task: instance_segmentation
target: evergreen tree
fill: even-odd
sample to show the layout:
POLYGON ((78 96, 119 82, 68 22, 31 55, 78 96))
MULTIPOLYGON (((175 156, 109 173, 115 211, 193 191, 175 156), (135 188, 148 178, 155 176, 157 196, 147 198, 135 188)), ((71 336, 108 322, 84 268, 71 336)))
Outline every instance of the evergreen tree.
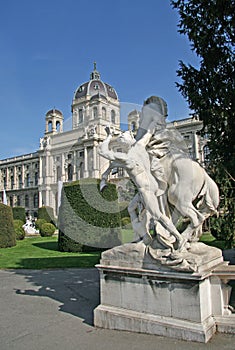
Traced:
POLYGON ((200 62, 197 68, 187 64, 181 61, 177 73, 181 79, 181 83, 177 83, 179 90, 188 102, 189 106, 199 117, 203 121, 204 127, 201 132, 209 134, 208 145, 210 150, 209 157, 209 165, 208 170, 219 186, 221 195, 220 212, 220 219, 215 223, 216 227, 214 233, 218 238, 227 240, 229 247, 234 241, 235 219, 234 193, 235 163, 234 159, 235 149, 235 56, 234 52, 235 40, 235 0, 172 0, 171 3, 173 8, 177 10, 180 16, 179 25, 179 33, 188 36, 192 49, 199 58, 200 62))

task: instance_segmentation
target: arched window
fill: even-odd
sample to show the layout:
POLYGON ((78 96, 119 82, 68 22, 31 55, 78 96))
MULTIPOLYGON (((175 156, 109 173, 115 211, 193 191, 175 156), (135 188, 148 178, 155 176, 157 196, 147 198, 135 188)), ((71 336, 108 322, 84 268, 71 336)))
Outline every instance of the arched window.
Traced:
POLYGON ((29 207, 29 196, 27 195, 25 195, 25 207, 29 207))
POLYGON ((59 166, 57 166, 57 181, 61 180, 62 172, 61 171, 61 167, 59 166))
POLYGON ((30 176, 28 173, 26 176, 26 187, 29 187, 30 185, 30 176))
POLYGON ((94 107, 93 110, 93 117, 94 119, 98 117, 98 111, 97 107, 94 107))
POLYGON ((11 189, 15 188, 14 187, 14 176, 12 174, 11 179, 11 189))
POLYGON ((83 178, 84 176, 84 164, 82 161, 80 164, 80 178, 83 178))
POLYGON ((38 193, 35 193, 34 196, 34 208, 38 208, 39 204, 39 198, 38 193))
POLYGON ((105 119, 106 119, 106 108, 104 107, 102 107, 102 118, 105 119))
POLYGON ((13 207, 13 196, 10 196, 10 206, 13 207))
POLYGON ((35 186, 39 185, 38 184, 38 173, 36 171, 35 176, 35 186))
POLYGON ((20 175, 22 174, 18 175, 18 188, 21 189, 22 187, 22 175, 20 175))
POLYGON ((61 125, 60 121, 57 121, 56 124, 56 128, 57 132, 60 132, 61 130, 60 131, 61 125))
POLYGON ((77 122, 82 123, 83 121, 83 110, 81 109, 79 109, 79 121, 77 122))
POLYGON ((19 195, 17 197, 17 206, 21 206, 21 199, 19 195))
POLYGON ((115 112, 114 110, 111 110, 111 121, 114 125, 116 123, 115 112))
POLYGON ((68 166, 68 181, 72 181, 73 179, 73 166, 74 165, 70 164, 68 166))
POLYGON ((48 132, 51 132, 52 130, 52 121, 49 121, 48 124, 48 132))
POLYGON ((118 168, 118 175, 119 177, 123 177, 124 176, 124 172, 123 168, 119 167, 118 168))

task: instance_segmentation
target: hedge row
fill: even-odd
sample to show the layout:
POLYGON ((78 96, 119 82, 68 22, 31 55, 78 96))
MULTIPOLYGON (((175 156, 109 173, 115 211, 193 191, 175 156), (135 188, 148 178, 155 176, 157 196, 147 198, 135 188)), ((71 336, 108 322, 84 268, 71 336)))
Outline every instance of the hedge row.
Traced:
POLYGON ((115 185, 110 184, 100 193, 99 186, 100 181, 95 179, 84 179, 70 184, 64 185, 61 197, 61 203, 58 220, 59 235, 58 240, 59 251, 75 251, 110 248, 115 246, 121 244, 119 239, 121 222, 121 218, 119 210, 117 193, 115 185))
POLYGON ((20 220, 24 223, 23 224, 27 221, 26 220, 25 208, 23 207, 17 206, 12 208, 13 215, 13 219, 16 220, 20 220))

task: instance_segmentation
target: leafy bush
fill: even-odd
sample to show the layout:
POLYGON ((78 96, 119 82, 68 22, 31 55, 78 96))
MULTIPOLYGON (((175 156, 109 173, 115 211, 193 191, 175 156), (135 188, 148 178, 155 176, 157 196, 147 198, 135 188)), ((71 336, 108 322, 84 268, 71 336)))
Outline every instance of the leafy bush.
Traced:
POLYGON ((121 222, 121 218, 118 205, 116 186, 110 183, 101 193, 99 190, 99 180, 93 179, 85 179, 64 185, 62 192, 58 221, 59 234, 58 241, 59 251, 79 251, 109 248, 121 244, 119 239, 121 222))
POLYGON ((2 248, 11 247, 16 245, 16 234, 14 228, 13 219, 13 215, 11 207, 8 206, 1 203, 0 204, 0 248, 2 248))
POLYGON ((55 223, 54 211, 52 207, 47 206, 43 206, 38 209, 38 219, 43 219, 48 223, 55 223))
POLYGON ((20 220, 14 220, 13 223, 14 223, 14 227, 16 235, 16 240, 23 240, 25 237, 25 232, 23 228, 24 222, 20 220))
POLYGON ((53 224, 49 223, 43 223, 40 230, 40 234, 42 237, 46 237, 51 236, 53 235, 56 229, 56 228, 53 224))
POLYGON ((35 222, 35 228, 40 231, 41 230, 41 226, 45 223, 46 223, 48 222, 44 219, 37 219, 35 222))
POLYGON ((12 209, 13 215, 13 219, 16 220, 21 220, 23 223, 23 225, 26 221, 25 207, 21 207, 17 206, 19 207, 13 207, 12 209))

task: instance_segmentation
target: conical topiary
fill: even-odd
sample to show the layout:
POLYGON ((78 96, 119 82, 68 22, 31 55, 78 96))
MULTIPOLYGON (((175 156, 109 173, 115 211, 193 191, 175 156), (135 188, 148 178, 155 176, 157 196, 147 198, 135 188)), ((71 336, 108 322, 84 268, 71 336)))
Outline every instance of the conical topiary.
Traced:
POLYGON ((8 206, 1 203, 0 204, 0 248, 4 248, 11 247, 16 245, 16 236, 14 228, 13 217, 12 211, 11 207, 8 206))

